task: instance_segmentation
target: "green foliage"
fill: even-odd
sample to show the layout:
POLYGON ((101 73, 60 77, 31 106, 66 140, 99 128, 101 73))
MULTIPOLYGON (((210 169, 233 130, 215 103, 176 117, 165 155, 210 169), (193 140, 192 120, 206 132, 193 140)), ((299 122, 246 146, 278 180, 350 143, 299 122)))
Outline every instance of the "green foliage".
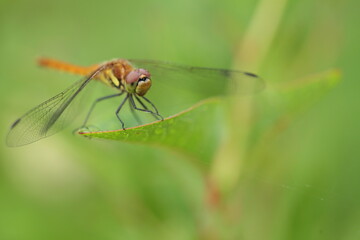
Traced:
POLYGON ((285 130, 288 125, 316 103, 316 102, 338 84, 341 79, 341 75, 339 70, 330 70, 322 73, 315 74, 292 81, 269 86, 269 88, 258 102, 262 113, 258 118, 258 122, 257 123, 259 127, 256 131, 256 135, 260 138, 264 138, 262 142, 271 142, 270 136, 273 138, 277 136, 279 132, 285 130))
MULTIPOLYGON (((155 145, 169 148, 189 156, 202 166, 204 163, 208 165, 214 156, 215 150, 218 146, 221 134, 223 121, 219 116, 219 106, 224 107, 224 103, 220 105, 220 101, 224 102, 224 98, 218 98, 205 100, 190 108, 166 119, 148 124, 123 130, 105 131, 84 131, 80 130, 79 134, 91 138, 98 138, 144 144, 155 145)), ((259 107, 260 111, 257 123, 253 125, 252 132, 257 134, 259 138, 265 137, 266 131, 276 131, 280 125, 288 124, 297 116, 310 107, 317 100, 334 87, 340 80, 339 70, 331 70, 326 72, 314 75, 301 79, 276 86, 269 86, 270 89, 264 91, 259 98, 259 107)), ((224 109, 220 112, 224 113, 224 109)))
POLYGON ((82 136, 93 138, 100 138, 112 140, 163 146, 174 150, 201 161, 201 164, 208 164, 214 153, 219 138, 220 126, 219 119, 216 115, 218 112, 219 99, 208 99, 182 112, 163 120, 148 124, 123 130, 92 132, 79 132, 82 136))
MULTIPOLYGON (((283 0, 238 1, 232 0, 189 1, 83 1, 24 1, 0 1, 0 54, 1 72, 0 104, 2 111, 0 134, 4 140, 10 124, 23 113, 71 85, 78 77, 36 68, 36 56, 47 56, 81 65, 89 65, 116 58, 163 60, 188 65, 242 70, 256 73, 266 80, 266 88, 260 93, 247 96, 204 99, 214 95, 204 84, 189 83, 185 89, 177 86, 184 78, 179 74, 165 79, 172 86, 161 88, 156 82, 148 96, 165 116, 193 107, 163 121, 121 131, 83 134, 93 138, 74 137, 70 129, 22 148, 0 148, 0 240, 71 239, 105 240, 126 239, 175 239, 274 239, 279 240, 298 239, 315 240, 360 239, 359 230, 360 169, 359 132, 360 113, 358 109, 360 78, 358 49, 360 34, 357 0, 342 1, 334 0, 307 1, 283 0), (174 105, 175 95, 183 96, 191 105, 174 105), (322 71, 340 67, 343 76, 336 70, 322 71)), ((90 123, 103 129, 120 128, 113 112, 120 100, 114 99, 96 109, 90 123)), ((126 123, 135 124, 133 116, 122 112, 126 123)))

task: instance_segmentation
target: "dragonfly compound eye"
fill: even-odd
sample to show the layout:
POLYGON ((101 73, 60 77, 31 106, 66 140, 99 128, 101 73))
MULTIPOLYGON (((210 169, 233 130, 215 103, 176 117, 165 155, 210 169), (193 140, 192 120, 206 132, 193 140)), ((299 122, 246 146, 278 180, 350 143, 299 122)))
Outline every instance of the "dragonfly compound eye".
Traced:
POLYGON ((143 69, 135 69, 126 75, 125 79, 128 84, 131 84, 145 78, 150 78, 150 74, 147 70, 143 69))
POLYGON ((136 82, 136 80, 137 82, 141 74, 138 71, 134 70, 132 71, 127 75, 125 79, 128 84, 132 84, 136 82))

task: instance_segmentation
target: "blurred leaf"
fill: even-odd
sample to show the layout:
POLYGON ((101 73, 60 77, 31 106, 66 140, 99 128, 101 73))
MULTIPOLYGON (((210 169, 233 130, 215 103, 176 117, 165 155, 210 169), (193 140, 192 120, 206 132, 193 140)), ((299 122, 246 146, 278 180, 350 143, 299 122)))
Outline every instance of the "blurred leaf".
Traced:
POLYGON ((220 125, 216 114, 221 100, 217 98, 212 98, 203 101, 184 111, 163 120, 123 130, 83 132, 78 133, 84 136, 94 138, 100 138, 112 140, 149 144, 162 146, 173 149, 186 155, 201 161, 203 163, 208 164, 212 157, 219 139, 220 125))
POLYGON ((283 85, 279 87, 279 95, 284 102, 287 110, 285 113, 297 112, 306 109, 330 90, 340 82, 341 75, 339 70, 330 70, 325 72, 310 76, 304 79, 300 79, 283 85))
POLYGON ((295 118, 308 109, 318 100, 338 84, 341 79, 341 75, 340 70, 335 69, 313 75, 297 80, 277 85, 268 90, 266 95, 260 100, 261 112, 262 112, 258 120, 253 138, 261 138, 260 146, 264 148, 263 144, 268 144, 272 138, 279 134, 278 133, 286 128, 295 118))

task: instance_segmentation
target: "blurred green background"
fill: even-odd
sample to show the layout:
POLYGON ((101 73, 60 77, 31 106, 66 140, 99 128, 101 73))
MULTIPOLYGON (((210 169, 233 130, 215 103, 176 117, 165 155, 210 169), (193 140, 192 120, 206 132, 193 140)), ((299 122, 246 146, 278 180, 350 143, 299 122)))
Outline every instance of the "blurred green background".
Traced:
MULTIPOLYGON (((276 83, 286 82, 335 67, 343 71, 343 81, 282 131, 267 144, 267 152, 249 160, 240 159, 242 167, 230 169, 238 176, 233 186, 225 189, 219 205, 210 206, 206 200, 208 188, 202 171, 191 161, 178 153, 159 147, 108 141, 88 140, 72 135, 70 129, 36 143, 20 148, 7 148, 3 143, 0 148, 0 240, 42 239, 360 239, 360 168, 359 131, 360 113, 357 106, 359 85, 358 55, 360 35, 358 10, 360 6, 358 1, 321 0, 317 1, 275 0, 245 1, 226 0, 168 1, 162 0, 144 1, 12 1, 0 0, 1 123, 0 134, 3 140, 11 123, 24 112, 69 86, 77 77, 38 68, 35 61, 38 56, 48 56, 83 65, 88 65, 119 57, 163 60, 198 66, 241 69, 258 73, 268 82, 264 95, 276 83)), ((221 154, 212 170, 221 163, 221 154)))

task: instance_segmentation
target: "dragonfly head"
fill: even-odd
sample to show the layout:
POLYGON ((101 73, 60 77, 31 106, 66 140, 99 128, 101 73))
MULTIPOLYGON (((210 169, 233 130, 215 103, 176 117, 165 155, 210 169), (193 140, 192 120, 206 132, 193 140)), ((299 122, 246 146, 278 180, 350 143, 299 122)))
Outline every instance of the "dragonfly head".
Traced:
POLYGON ((125 77, 126 85, 125 87, 127 91, 131 93, 135 93, 140 96, 144 96, 150 88, 151 87, 151 83, 150 74, 147 70, 143 69, 137 69, 133 70, 125 77))

